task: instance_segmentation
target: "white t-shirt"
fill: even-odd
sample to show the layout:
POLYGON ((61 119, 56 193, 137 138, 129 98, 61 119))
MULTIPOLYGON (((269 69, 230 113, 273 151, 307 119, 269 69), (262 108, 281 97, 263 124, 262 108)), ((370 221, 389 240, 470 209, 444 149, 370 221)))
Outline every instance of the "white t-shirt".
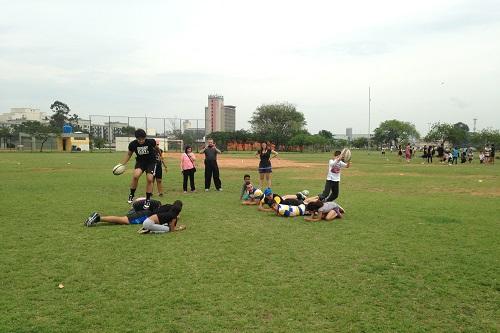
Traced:
POLYGON ((340 160, 336 160, 333 159, 329 160, 329 168, 327 178, 327 180, 336 181, 340 181, 340 169, 345 167, 348 165, 347 164, 339 159, 340 160))

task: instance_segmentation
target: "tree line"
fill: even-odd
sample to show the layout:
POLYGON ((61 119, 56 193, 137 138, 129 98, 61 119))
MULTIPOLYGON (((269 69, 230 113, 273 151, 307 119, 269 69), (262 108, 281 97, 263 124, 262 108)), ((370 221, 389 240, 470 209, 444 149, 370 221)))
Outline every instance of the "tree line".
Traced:
MULTIPOLYGON (((224 149, 229 142, 243 143, 264 142, 271 142, 280 150, 319 151, 329 151, 333 149, 342 147, 369 148, 413 143, 421 137, 414 124, 396 119, 384 121, 375 129, 372 138, 357 138, 349 142, 343 139, 335 138, 331 132, 325 129, 313 134, 306 129, 307 122, 303 113, 297 110, 295 105, 288 103, 279 103, 275 104, 264 104, 256 108, 249 121, 250 130, 238 130, 234 132, 214 132, 209 135, 224 149)), ((50 107, 53 113, 45 124, 37 121, 27 121, 11 127, 0 127, 0 137, 11 137, 24 132, 42 142, 41 149, 50 136, 59 135, 62 131, 64 124, 71 123, 76 131, 81 131, 77 124, 79 118, 77 114, 72 114, 68 105, 56 100, 50 107)), ((473 146, 477 148, 492 143, 500 145, 500 131, 490 128, 475 132, 470 132, 469 127, 463 122, 452 124, 438 122, 433 124, 429 132, 423 139, 428 143, 440 144, 445 142, 455 146, 473 146)), ((167 138, 183 140, 187 144, 195 145, 201 138, 199 133, 177 130, 166 133, 167 138)), ((95 138, 91 137, 92 146, 101 148, 106 141, 102 138, 95 138)), ((135 127, 121 128, 121 135, 133 135, 135 127)))
MULTIPOLYGON (((433 143, 438 145, 445 144, 461 147, 471 146, 479 148, 492 143, 496 145, 500 144, 500 131, 497 129, 487 128, 477 132, 471 132, 466 124, 462 122, 458 122, 453 124, 437 122, 432 125, 429 132, 423 137, 423 141, 429 144, 433 143)), ((392 145, 404 145, 407 143, 412 143, 421 138, 420 134, 412 123, 397 120, 393 119, 382 122, 374 131, 372 139, 374 144, 380 147, 384 146, 388 147, 392 145)))

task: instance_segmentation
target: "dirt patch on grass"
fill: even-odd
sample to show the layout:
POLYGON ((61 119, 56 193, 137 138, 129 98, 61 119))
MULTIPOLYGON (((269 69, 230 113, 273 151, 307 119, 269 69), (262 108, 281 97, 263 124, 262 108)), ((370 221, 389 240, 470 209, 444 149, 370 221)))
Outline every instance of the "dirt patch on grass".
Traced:
MULTIPOLYGON (((222 154, 217 157, 219 167, 233 168, 238 169, 257 169, 260 161, 256 158, 239 158, 222 154)), ((297 168, 306 169, 321 166, 325 164, 317 163, 298 162, 278 157, 271 160, 273 169, 284 168, 297 168)), ((180 160, 181 153, 168 153, 168 158, 171 158, 180 160)), ((196 161, 199 166, 203 165, 203 159, 198 153, 197 157, 197 161, 196 161)))

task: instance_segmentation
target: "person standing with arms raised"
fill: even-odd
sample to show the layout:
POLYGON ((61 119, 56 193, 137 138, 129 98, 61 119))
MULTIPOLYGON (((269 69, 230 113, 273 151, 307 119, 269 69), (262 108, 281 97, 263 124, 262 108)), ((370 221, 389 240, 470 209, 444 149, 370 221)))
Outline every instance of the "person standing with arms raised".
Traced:
POLYGON ((221 152, 216 146, 212 138, 207 139, 207 144, 202 150, 201 148, 200 153, 205 154, 205 158, 204 162, 205 166, 205 191, 208 192, 210 188, 212 176, 213 176, 214 184, 217 191, 222 191, 222 187, 221 182, 219 175, 219 170, 217 162, 217 154, 221 154, 221 152))

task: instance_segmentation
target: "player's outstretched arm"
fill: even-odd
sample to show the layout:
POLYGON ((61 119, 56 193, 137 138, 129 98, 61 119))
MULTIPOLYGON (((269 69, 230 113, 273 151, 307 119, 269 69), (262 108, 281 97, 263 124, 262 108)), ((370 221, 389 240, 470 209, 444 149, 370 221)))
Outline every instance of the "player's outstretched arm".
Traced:
POLYGON ((125 165, 126 164, 127 164, 131 157, 133 153, 132 151, 127 151, 127 152, 121 164, 125 165))

